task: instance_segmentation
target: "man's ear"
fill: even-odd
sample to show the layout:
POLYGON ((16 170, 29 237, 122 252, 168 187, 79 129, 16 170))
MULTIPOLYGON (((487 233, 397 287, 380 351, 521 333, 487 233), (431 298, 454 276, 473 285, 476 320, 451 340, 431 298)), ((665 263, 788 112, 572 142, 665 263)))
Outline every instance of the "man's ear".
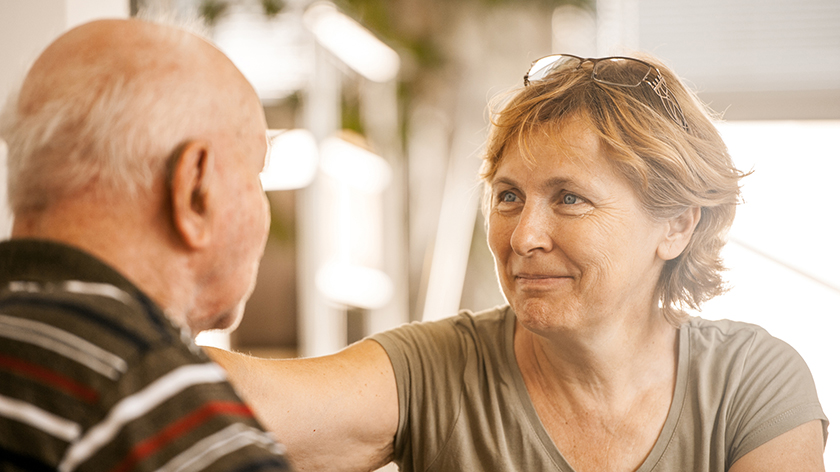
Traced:
POLYGON ((671 219, 667 223, 667 232, 664 238, 660 243, 657 249, 657 255, 662 259, 666 261, 671 260, 679 256, 687 246, 701 217, 701 207, 690 207, 677 216, 671 219))
POLYGON ((190 141, 180 147, 170 171, 171 178, 169 183, 170 187, 173 223, 176 231, 182 240, 188 247, 197 248, 204 247, 209 244, 211 236, 211 214, 209 210, 208 193, 214 165, 212 152, 208 143, 200 141, 190 141))

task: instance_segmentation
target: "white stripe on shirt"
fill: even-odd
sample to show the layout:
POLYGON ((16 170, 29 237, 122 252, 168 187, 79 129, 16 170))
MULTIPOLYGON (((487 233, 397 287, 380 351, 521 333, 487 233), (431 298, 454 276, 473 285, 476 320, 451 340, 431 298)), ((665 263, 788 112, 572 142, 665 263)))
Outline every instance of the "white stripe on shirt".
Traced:
POLYGON ((3 337, 36 345, 64 356, 74 361, 84 365, 112 379, 116 379, 121 372, 125 372, 128 364, 121 358, 71 333, 47 324, 27 319, 8 316, 0 314, 0 337, 3 337))
POLYGON ((55 437, 64 441, 70 442, 79 437, 81 430, 81 426, 75 422, 62 418, 26 402, 0 395, 0 415, 29 425, 55 437))
POLYGON ((240 423, 235 423, 201 440, 171 460, 155 472, 186 472, 203 470, 220 458, 244 447, 255 444, 274 453, 279 455, 283 453, 283 448, 272 439, 267 433, 240 423))
POLYGON ((115 286, 110 284, 86 282, 82 281, 70 280, 59 284, 59 288, 71 293, 100 296, 116 300, 126 305, 135 305, 136 301, 131 295, 115 286))
POLYGON ((99 296, 113 299, 127 305, 132 305, 136 303, 132 296, 118 287, 110 284, 89 282, 74 280, 63 281, 63 282, 43 284, 38 282, 28 281, 12 281, 7 284, 10 291, 15 292, 40 293, 47 293, 66 292, 78 294, 99 296))
POLYGON ((82 438, 68 449, 58 468, 62 472, 72 471, 106 445, 117 435, 126 424, 146 414, 162 403, 189 387, 199 384, 221 382, 226 380, 226 373, 221 367, 214 363, 186 365, 178 368, 157 379, 142 390, 123 399, 113 407, 104 420, 90 429, 82 438))

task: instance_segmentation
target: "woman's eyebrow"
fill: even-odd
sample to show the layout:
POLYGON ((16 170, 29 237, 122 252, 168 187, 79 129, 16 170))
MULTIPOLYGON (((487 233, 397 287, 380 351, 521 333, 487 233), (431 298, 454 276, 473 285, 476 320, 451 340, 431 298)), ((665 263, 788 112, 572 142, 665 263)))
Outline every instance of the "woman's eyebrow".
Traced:
MULTIPOLYGON (((540 184, 540 189, 544 191, 555 191, 559 188, 565 188, 571 185, 577 187, 572 179, 561 177, 554 177, 548 179, 540 184)), ((520 186, 516 181, 508 177, 496 177, 491 183, 491 188, 500 185, 507 185, 515 187, 520 186)))
POLYGON ((548 193, 555 193, 561 190, 567 190, 577 192, 587 192, 591 191, 591 187, 584 185, 580 185, 577 180, 561 177, 552 177, 541 183, 540 187, 541 191, 548 193))
POLYGON ((513 180, 507 177, 495 177, 491 182, 491 187, 494 187, 498 185, 502 185, 517 186, 517 183, 513 180))
POLYGON ((568 186, 571 181, 570 179, 559 177, 554 177, 545 181, 541 186, 544 189, 553 189, 557 187, 564 187, 568 186))

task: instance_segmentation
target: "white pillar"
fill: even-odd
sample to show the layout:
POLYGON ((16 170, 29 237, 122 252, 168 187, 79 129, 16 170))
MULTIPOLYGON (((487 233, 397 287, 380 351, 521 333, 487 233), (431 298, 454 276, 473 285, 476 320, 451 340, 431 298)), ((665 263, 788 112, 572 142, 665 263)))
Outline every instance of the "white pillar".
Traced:
POLYGON ((369 139, 375 144, 377 149, 390 165, 392 172, 391 185, 385 191, 383 206, 383 246, 384 260, 383 269, 393 283, 394 290, 392 298, 386 306, 369 312, 366 336, 393 328, 409 321, 408 271, 407 208, 406 172, 399 139, 399 110, 396 81, 392 80, 384 83, 366 81, 362 87, 362 110, 369 139))
MULTIPOLYGON (((60 34, 73 27, 96 18, 109 17, 113 18, 128 17, 130 11, 129 0, 0 0, 0 100, 4 105, 9 94, 19 86, 27 69, 42 50, 60 34)), ((11 217, 8 211, 6 185, 6 167, 4 146, 0 145, 0 204, 0 240, 8 237, 11 227, 11 217)))
MULTIPOLYGON (((333 353, 345 347, 347 338, 346 315, 343 309, 327 302, 326 298, 318 291, 315 281, 317 271, 324 261, 328 235, 324 234, 326 213, 323 183, 319 172, 312 184, 299 192, 297 199, 298 311, 299 356, 304 357, 320 356, 333 353)), ((336 133, 340 125, 340 75, 329 53, 320 46, 313 44, 314 68, 305 93, 304 123, 319 143, 336 133)))

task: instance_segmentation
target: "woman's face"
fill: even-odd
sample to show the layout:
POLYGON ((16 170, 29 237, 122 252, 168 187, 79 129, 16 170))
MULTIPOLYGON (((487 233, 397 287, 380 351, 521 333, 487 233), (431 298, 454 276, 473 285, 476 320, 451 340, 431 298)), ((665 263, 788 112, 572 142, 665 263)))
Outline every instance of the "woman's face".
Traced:
POLYGON ((639 316, 648 317, 655 306, 654 289, 664 263, 657 255, 657 248, 667 233, 667 223, 654 221, 643 209, 629 182, 615 170, 587 119, 579 117, 569 117, 557 126, 538 128, 524 138, 523 150, 515 145, 506 150, 496 173, 491 182, 492 201, 490 205, 488 243, 494 255, 501 288, 520 321, 533 332, 547 334, 553 331, 588 329, 606 322, 630 321, 639 316))

